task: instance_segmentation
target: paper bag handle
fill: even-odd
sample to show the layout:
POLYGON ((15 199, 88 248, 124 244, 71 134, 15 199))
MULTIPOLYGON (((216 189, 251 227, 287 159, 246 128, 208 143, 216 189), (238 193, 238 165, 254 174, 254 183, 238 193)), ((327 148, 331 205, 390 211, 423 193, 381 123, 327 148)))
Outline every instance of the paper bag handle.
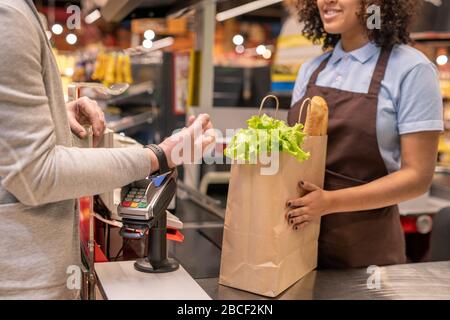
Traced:
POLYGON ((261 116, 261 114, 264 104, 265 103, 267 99, 271 98, 275 99, 276 103, 275 119, 276 118, 277 118, 278 111, 279 107, 279 100, 276 96, 272 95, 268 95, 264 97, 260 105, 259 112, 259 116, 261 116))
POLYGON ((306 109, 310 107, 311 105, 311 100, 310 98, 306 98, 303 102, 300 108, 298 119, 297 123, 300 123, 302 114, 303 114, 303 110, 305 106, 305 104, 308 102, 309 103, 306 107, 306 109))

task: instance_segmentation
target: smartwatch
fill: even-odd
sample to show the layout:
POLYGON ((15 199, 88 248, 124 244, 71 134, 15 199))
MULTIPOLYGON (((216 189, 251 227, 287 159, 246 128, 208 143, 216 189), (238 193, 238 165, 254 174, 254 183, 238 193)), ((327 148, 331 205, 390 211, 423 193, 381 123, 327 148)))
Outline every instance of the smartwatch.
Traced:
POLYGON ((168 163, 167 158, 162 148, 155 144, 151 144, 146 146, 145 147, 151 150, 156 155, 158 162, 159 166, 159 170, 158 175, 162 175, 171 171, 170 170, 168 163))

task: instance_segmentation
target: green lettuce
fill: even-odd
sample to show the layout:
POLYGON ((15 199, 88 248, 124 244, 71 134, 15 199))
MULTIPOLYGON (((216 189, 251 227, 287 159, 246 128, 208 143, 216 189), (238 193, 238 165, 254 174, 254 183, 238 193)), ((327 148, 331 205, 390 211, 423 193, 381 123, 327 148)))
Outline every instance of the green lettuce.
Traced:
POLYGON ((248 128, 239 130, 232 138, 230 143, 224 151, 224 154, 231 159, 254 163, 258 155, 263 152, 267 153, 274 152, 286 152, 296 158, 299 162, 303 162, 309 158, 310 154, 302 149, 302 147, 306 134, 304 133, 302 124, 297 124, 292 127, 289 126, 283 121, 275 119, 265 114, 261 116, 254 116, 247 120, 248 128))

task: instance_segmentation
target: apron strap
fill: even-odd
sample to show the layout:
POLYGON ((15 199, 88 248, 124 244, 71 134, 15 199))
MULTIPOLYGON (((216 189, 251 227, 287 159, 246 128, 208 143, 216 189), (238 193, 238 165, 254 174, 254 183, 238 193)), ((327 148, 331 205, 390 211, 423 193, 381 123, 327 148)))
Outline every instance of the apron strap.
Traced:
POLYGON ((322 62, 319 66, 313 73, 310 78, 309 83, 308 81, 308 86, 315 85, 319 75, 325 68, 332 55, 331 53, 330 56, 324 60, 322 62))
POLYGON ((381 83, 384 78, 391 52, 392 52, 392 47, 387 47, 389 48, 384 48, 382 49, 378 59, 376 67, 374 71, 369 89, 368 94, 374 96, 378 96, 379 93, 381 88, 381 83))
MULTIPOLYGON (((383 48, 378 59, 376 67, 374 71, 369 89, 368 94, 377 96, 379 92, 381 87, 381 83, 384 78, 385 73, 392 49, 392 47, 383 48)), ((314 71, 309 80, 308 85, 314 85, 317 81, 319 75, 326 67, 332 55, 329 56, 329 57, 322 61, 318 68, 314 71)))

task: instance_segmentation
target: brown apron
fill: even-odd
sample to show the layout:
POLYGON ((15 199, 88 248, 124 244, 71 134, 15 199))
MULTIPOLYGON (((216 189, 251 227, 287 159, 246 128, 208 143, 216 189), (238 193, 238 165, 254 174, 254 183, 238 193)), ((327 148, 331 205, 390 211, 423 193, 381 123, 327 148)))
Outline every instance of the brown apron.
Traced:
MULTIPOLYGON (((388 174, 385 164, 379 151, 376 128, 378 96, 392 49, 383 49, 378 60, 371 82, 368 93, 357 93, 316 85, 318 76, 325 68, 330 58, 324 60, 310 78, 305 95, 297 102, 289 112, 288 121, 290 125, 296 124, 298 118, 300 107, 304 99, 316 96, 321 96, 329 103, 328 149, 324 190, 335 190, 358 186, 380 178, 388 174)), ((401 227, 398 206, 394 205, 380 209, 347 213, 332 214, 322 217, 319 241, 319 249, 318 268, 350 268, 363 267, 371 265, 384 265, 404 263, 406 261, 404 237, 401 227)), ((306 115, 302 115, 301 123, 304 123, 306 115)))

